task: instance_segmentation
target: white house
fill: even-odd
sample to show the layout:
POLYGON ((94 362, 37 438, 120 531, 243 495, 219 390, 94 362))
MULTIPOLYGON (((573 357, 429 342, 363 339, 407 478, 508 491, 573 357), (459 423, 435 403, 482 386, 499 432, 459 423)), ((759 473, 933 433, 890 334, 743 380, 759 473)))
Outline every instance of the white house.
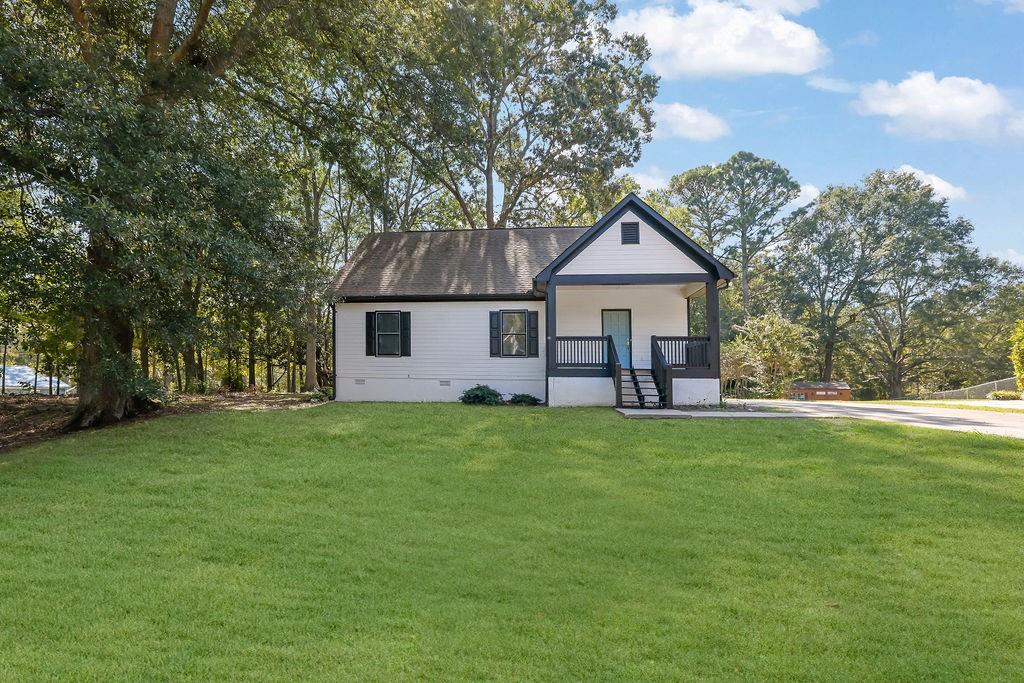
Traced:
POLYGON ((614 405, 632 407, 719 403, 719 292, 735 274, 632 193, 593 226, 383 233, 367 236, 338 275, 333 287, 335 394, 338 401, 451 401, 473 385, 486 384, 505 394, 529 393, 553 405, 614 405))

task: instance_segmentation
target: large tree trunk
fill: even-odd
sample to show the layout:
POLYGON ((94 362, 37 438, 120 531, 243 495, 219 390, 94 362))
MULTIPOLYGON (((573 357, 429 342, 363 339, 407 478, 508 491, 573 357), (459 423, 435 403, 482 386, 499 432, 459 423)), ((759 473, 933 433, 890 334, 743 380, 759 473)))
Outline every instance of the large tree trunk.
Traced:
POLYGON ((256 386, 256 357, 255 346, 256 342, 255 323, 255 318, 254 313, 250 310, 248 325, 247 354, 248 385, 250 390, 255 390, 256 386))
POLYGON ((835 344, 834 340, 829 340, 825 341, 824 358, 820 380, 823 382, 831 382, 833 373, 834 363, 834 350, 835 344))
POLYGON ((889 396, 890 399, 901 399, 905 397, 904 384, 904 376, 903 367, 897 361, 890 364, 889 370, 887 373, 887 381, 889 396))
POLYGON ((315 301, 311 300, 306 303, 306 335, 305 358, 306 370, 303 391, 315 391, 318 387, 317 374, 316 370, 317 364, 317 309, 315 301))
POLYGON ((188 343, 183 352, 184 388, 184 393, 195 393, 197 386, 197 374, 196 351, 194 345, 188 343))
POLYGON ((749 312, 750 294, 750 287, 749 283, 750 275, 750 257, 748 253, 746 236, 741 236, 741 274, 742 304, 745 312, 749 312))
MULTIPOLYGON (((155 405, 148 397, 130 391, 137 369, 133 356, 133 331, 129 309, 109 301, 110 297, 97 296, 87 304, 83 317, 83 334, 78 367, 79 405, 65 429, 71 430, 92 427, 116 422, 151 408, 155 405)), ((116 277, 114 256, 111 252, 112 246, 98 234, 92 234, 87 249, 88 265, 93 286, 102 291, 106 280, 116 277)))
POLYGON ((144 378, 149 379, 150 377, 150 365, 148 336, 144 329, 140 334, 140 342, 139 346, 141 371, 144 378))

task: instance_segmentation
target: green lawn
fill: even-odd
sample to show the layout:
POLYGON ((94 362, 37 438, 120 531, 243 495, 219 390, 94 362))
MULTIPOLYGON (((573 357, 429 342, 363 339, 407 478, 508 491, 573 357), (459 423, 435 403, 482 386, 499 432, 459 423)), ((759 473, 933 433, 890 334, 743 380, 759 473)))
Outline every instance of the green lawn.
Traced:
POLYGON ((1024 670, 1024 441, 867 422, 792 420, 628 421, 607 409, 472 408, 455 405, 329 405, 308 410, 173 416, 54 441, 0 456, 0 678, 374 679, 437 678, 565 679, 734 678, 1014 679, 1024 670))

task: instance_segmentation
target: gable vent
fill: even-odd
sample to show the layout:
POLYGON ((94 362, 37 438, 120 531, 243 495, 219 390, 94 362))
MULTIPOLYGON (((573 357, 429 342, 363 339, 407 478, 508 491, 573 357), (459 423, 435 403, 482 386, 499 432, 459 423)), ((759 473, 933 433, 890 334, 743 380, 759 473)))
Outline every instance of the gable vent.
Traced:
POLYGON ((621 225, 621 244, 640 244, 639 227, 639 222, 623 222, 621 225))

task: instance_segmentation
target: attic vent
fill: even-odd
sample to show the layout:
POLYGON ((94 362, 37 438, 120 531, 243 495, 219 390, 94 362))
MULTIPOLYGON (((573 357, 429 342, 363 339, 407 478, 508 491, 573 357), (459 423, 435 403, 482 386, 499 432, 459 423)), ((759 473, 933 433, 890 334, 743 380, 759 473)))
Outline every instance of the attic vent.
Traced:
POLYGON ((621 225, 621 244, 640 244, 639 229, 639 222, 623 222, 621 225))
POLYGON ((439 380, 439 382, 440 386, 445 387, 450 387, 451 385, 451 381, 449 380, 439 380))
POLYGON ((365 379, 355 379, 354 381, 355 385, 365 385, 366 381, 365 379))

